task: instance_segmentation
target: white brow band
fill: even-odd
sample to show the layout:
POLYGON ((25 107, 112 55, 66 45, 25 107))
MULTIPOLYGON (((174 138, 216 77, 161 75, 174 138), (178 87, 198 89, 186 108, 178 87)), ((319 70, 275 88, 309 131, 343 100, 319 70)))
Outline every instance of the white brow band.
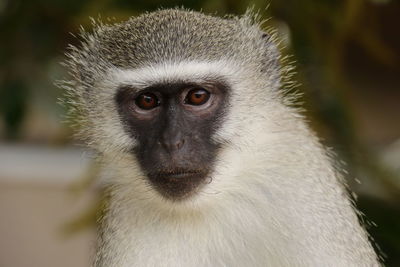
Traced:
POLYGON ((233 79, 237 74, 237 72, 231 63, 219 61, 211 62, 195 62, 185 62, 160 64, 152 66, 148 66, 136 69, 129 69, 125 70, 121 69, 113 69, 111 72, 111 78, 113 82, 122 85, 129 85, 135 88, 144 88, 159 83, 163 83, 181 81, 200 82, 212 79, 233 79))

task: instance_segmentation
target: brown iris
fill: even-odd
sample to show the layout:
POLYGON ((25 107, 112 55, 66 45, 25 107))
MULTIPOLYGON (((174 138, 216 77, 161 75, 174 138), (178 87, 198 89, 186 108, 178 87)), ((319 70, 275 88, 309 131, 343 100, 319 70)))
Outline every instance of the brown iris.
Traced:
POLYGON ((152 93, 143 93, 139 95, 135 100, 136 105, 142 109, 148 110, 156 107, 159 105, 159 101, 156 95, 152 93))
POLYGON ((209 99, 210 98, 210 94, 207 90, 203 89, 193 89, 189 91, 185 99, 185 103, 191 105, 202 105, 206 103, 209 99))

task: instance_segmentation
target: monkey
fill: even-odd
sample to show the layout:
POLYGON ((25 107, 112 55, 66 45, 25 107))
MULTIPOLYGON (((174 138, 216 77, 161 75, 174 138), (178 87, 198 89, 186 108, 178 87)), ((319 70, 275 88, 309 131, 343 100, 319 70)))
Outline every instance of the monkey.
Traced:
POLYGON ((272 30, 263 30, 259 18, 250 12, 240 16, 219 17, 181 8, 163 9, 133 17, 124 22, 106 24, 96 21, 92 32, 81 31, 81 45, 70 47, 65 64, 72 77, 62 85, 66 90, 66 100, 71 106, 70 114, 80 127, 77 135, 87 141, 88 146, 97 151, 107 173, 102 183, 109 199, 99 222, 99 237, 93 265, 97 267, 165 266, 169 267, 188 266, 380 266, 380 261, 358 216, 358 212, 348 194, 341 170, 335 167, 335 159, 310 128, 301 110, 294 103, 295 96, 286 93, 290 79, 290 65, 285 64, 278 45, 278 39, 272 30))

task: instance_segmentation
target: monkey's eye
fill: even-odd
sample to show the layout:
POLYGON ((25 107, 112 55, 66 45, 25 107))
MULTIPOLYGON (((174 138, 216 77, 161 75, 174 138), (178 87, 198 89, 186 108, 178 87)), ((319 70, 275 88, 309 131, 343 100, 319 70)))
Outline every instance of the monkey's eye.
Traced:
POLYGON ((136 97, 135 102, 138 107, 145 110, 149 110, 154 108, 160 105, 160 102, 156 95, 152 93, 143 93, 136 97))
POLYGON ((207 90, 203 89, 197 89, 197 88, 189 91, 185 99, 185 104, 193 105, 197 105, 196 106, 205 104, 209 99, 210 98, 210 94, 207 90))

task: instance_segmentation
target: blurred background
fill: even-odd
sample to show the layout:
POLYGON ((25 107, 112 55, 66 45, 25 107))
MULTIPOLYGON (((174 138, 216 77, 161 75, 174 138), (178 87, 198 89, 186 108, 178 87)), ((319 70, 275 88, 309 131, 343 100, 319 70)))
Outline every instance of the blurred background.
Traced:
POLYGON ((253 6, 263 18, 273 17, 265 24, 276 28, 283 41, 283 54, 291 55, 297 70, 294 79, 302 84, 297 88, 303 94, 300 100, 304 103, 309 121, 326 146, 332 147, 347 170, 347 180, 358 206, 365 215, 367 227, 385 261, 385 266, 400 266, 400 14, 400 2, 395 0, 229 0, 150 0, 144 1, 111 0, 0 0, 0 267, 13 267, 88 266, 94 240, 94 220, 99 201, 95 181, 99 169, 93 163, 93 155, 72 138, 72 130, 61 119, 67 110, 56 103, 63 92, 54 85, 54 81, 66 77, 66 71, 60 64, 68 43, 77 44, 75 36, 81 24, 86 30, 91 28, 90 17, 114 18, 117 22, 161 7, 180 6, 219 15, 244 13, 247 7, 253 6))

